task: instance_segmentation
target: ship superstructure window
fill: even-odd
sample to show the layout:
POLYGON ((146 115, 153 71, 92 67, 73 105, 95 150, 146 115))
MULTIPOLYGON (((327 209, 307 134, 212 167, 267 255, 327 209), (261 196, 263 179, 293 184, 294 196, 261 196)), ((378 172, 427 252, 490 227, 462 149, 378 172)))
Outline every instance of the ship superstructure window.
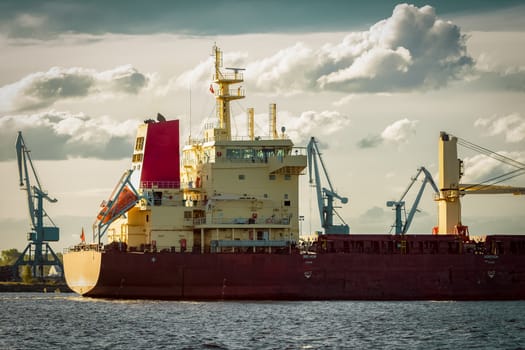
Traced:
POLYGON ((270 181, 276 180, 276 175, 274 174, 270 174, 269 176, 269 180, 272 180, 270 181))
POLYGON ((238 177, 239 180, 245 180, 245 175, 243 174, 239 174, 238 177))
POLYGON ((257 151, 250 148, 245 149, 243 148, 238 148, 240 149, 234 148, 236 149, 227 149, 226 151, 226 155, 227 159, 232 161, 251 162, 256 162, 257 158, 257 151))
POLYGON ((285 180, 291 180, 291 175, 289 174, 285 174, 284 177, 285 180))
POLYGON ((291 201, 289 200, 285 200, 284 202, 284 206, 290 206, 291 205, 291 201))
POLYGON ((283 161, 285 153, 285 150, 280 148, 262 148, 258 149, 248 148, 230 148, 226 150, 226 158, 231 161, 242 162, 266 163, 270 157, 277 157, 281 161, 283 161))
POLYGON ((276 153, 277 156, 280 161, 282 161, 284 156, 284 150, 282 149, 278 149, 276 153))
POLYGON ((136 153, 138 154, 133 154, 132 161, 133 162, 142 162, 143 158, 143 154, 141 153, 136 153))
POLYGON ((136 139, 135 150, 139 151, 143 150, 144 144, 144 137, 139 137, 136 139))

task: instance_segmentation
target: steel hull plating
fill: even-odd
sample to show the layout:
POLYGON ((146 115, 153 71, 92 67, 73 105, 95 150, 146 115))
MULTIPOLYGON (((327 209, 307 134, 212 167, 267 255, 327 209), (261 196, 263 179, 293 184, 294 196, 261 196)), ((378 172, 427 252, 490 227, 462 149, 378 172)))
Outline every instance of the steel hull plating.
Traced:
POLYGON ((65 273, 68 284, 74 291, 85 296, 115 298, 192 299, 224 300, 228 299, 277 300, 334 300, 338 299, 361 300, 507 300, 525 299, 525 270, 522 257, 483 255, 356 255, 340 253, 311 255, 293 254, 206 254, 103 252, 82 251, 65 254, 65 273))

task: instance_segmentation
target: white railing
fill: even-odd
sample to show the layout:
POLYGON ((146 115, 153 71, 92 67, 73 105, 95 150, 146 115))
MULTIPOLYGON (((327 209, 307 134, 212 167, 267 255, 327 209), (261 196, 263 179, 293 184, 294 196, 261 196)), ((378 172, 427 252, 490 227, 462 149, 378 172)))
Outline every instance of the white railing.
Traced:
POLYGON ((140 187, 142 188, 146 188, 150 189, 153 188, 180 188, 180 181, 141 181, 140 187))

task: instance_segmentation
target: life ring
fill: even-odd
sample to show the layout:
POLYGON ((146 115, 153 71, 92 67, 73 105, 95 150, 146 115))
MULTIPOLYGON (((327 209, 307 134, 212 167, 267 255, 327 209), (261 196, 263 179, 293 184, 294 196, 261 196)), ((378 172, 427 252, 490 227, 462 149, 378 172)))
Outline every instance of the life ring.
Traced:
POLYGON ((221 157, 222 156, 222 152, 218 151, 217 151, 216 155, 218 156, 216 157, 221 157))

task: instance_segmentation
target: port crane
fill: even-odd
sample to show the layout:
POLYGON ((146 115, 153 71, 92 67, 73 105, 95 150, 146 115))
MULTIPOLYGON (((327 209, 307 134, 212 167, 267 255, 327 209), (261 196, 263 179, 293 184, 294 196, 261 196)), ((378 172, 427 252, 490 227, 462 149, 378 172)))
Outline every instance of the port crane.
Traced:
POLYGON ((16 147, 19 175, 21 189, 27 191, 27 199, 31 226, 31 230, 27 235, 28 244, 13 266, 15 278, 19 278, 19 266, 28 265, 31 267, 33 277, 44 277, 44 266, 54 266, 58 267, 61 274, 63 273, 63 267, 61 262, 51 247, 48 242, 55 242, 59 240, 59 229, 48 216, 44 209, 44 199, 52 204, 58 200, 49 196, 43 189, 37 174, 31 158, 30 151, 26 145, 21 131, 19 131, 17 136, 16 147), (44 226, 44 217, 47 217, 53 226, 44 226), (31 184, 30 175, 32 175, 35 181, 34 185, 31 184))
POLYGON ((430 183, 435 193, 434 199, 438 204, 438 226, 433 228, 433 234, 456 234, 468 238, 468 226, 463 225, 461 221, 461 197, 467 194, 498 194, 511 193, 517 195, 525 195, 525 188, 499 185, 500 182, 525 174, 525 164, 521 163, 477 145, 441 131, 438 145, 439 161, 439 188, 429 173, 424 167, 420 168, 399 201, 387 201, 386 206, 394 208, 396 217, 394 227, 396 234, 404 234, 408 231, 426 184, 430 183), (516 168, 508 173, 494 177, 480 184, 461 184, 460 180, 463 174, 463 161, 458 159, 457 144, 472 150, 516 168), (425 178, 408 215, 406 215, 404 198, 422 172, 425 178), (406 218, 403 222, 402 215, 404 211, 406 218))
POLYGON ((511 193, 517 195, 521 195, 525 194, 525 187, 518 187, 497 185, 502 182, 516 177, 525 174, 525 164, 517 161, 455 136, 442 131, 440 133, 438 146, 439 160, 439 182, 440 194, 436 199, 438 202, 438 226, 435 233, 440 234, 458 234, 468 237, 468 226, 463 225, 461 221, 461 203, 460 198, 466 194, 498 194, 511 193), (459 183, 463 175, 464 167, 463 161, 458 159, 457 144, 466 148, 480 153, 503 163, 515 169, 509 172, 484 181, 478 184, 465 184, 459 183))
POLYGON ((316 189, 319 212, 322 227, 324 228, 325 234, 349 234, 350 228, 337 213, 335 210, 334 202, 334 198, 337 198, 342 204, 346 204, 348 202, 348 198, 342 196, 335 192, 329 177, 315 138, 311 137, 307 147, 309 182, 314 185, 316 189), (321 185, 321 177, 319 171, 318 159, 328 183, 329 188, 323 187, 321 185), (334 213, 343 223, 341 224, 334 224, 334 213))
POLYGON ((415 214, 418 210, 418 206, 427 184, 430 184, 437 196, 439 196, 439 190, 431 175, 426 168, 420 167, 416 175, 411 180, 409 185, 401 197, 398 201, 387 201, 386 204, 389 207, 394 207, 395 213, 395 223, 393 226, 396 235, 401 234, 406 234, 411 224, 415 214), (423 174, 424 178, 421 186, 417 194, 413 204, 407 216, 406 214, 405 205, 405 198, 408 193, 421 174, 423 174), (405 213, 405 219, 403 222, 402 214, 405 213))

